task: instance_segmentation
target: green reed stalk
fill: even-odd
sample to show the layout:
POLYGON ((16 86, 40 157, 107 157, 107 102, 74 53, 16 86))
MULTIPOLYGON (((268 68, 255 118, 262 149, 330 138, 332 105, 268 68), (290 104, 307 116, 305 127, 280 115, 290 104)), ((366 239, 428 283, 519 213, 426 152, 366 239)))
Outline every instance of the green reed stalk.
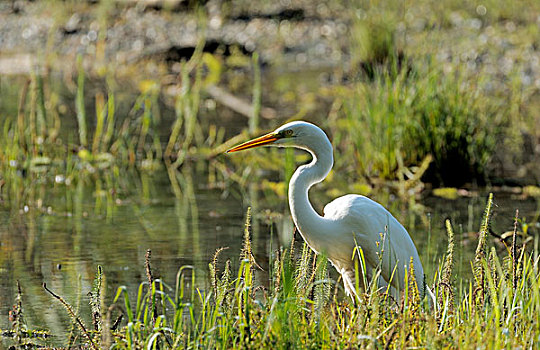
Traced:
POLYGON ((29 150, 33 156, 37 156, 37 135, 36 114, 37 100, 37 96, 36 79, 32 79, 32 85, 30 91, 30 105, 27 124, 28 130, 28 141, 27 143, 29 150))
POLYGON ((439 305, 438 309, 442 310, 444 306, 443 303, 446 303, 446 299, 448 299, 448 306, 449 310, 452 310, 454 306, 454 297, 452 281, 452 277, 454 262, 454 234, 453 229, 451 223, 448 218, 445 222, 448 238, 448 243, 445 261, 442 269, 440 282, 439 283, 439 289, 442 289, 444 292, 440 295, 444 298, 439 298, 439 305))
MULTIPOLYGON (((184 110, 185 130, 184 141, 182 145, 182 153, 183 151, 182 161, 186 154, 190 145, 191 145, 195 134, 197 123, 198 112, 200 100, 200 94, 202 75, 202 66, 198 64, 195 68, 195 80, 192 86, 187 89, 185 97, 187 102, 183 104, 184 110)), ((189 79, 188 71, 185 71, 186 76, 182 78, 189 79)))
POLYGON ((102 288, 103 278, 103 271, 102 266, 98 265, 97 271, 92 289, 90 293, 90 301, 92 316, 92 320, 95 331, 100 332, 102 328, 102 313, 101 309, 102 295, 101 295, 103 287, 102 288))
POLYGON ((87 140, 87 135, 86 114, 84 98, 84 87, 85 75, 82 61, 82 57, 80 54, 77 58, 78 76, 77 84, 76 107, 76 111, 79 130, 79 139, 81 146, 86 147, 88 143, 87 140))
POLYGON ((164 155, 167 161, 172 155, 174 147, 177 142, 183 123, 184 118, 183 117, 183 104, 186 102, 182 95, 177 96, 175 104, 175 114, 176 118, 174 123, 172 129, 165 151, 164 155))
POLYGON ((510 253, 511 259, 511 264, 512 288, 514 292, 517 289, 518 273, 518 267, 517 244, 517 231, 519 214, 519 210, 516 209, 516 211, 514 223, 514 227, 512 237, 512 245, 510 253))
POLYGON ((143 113, 141 123, 138 143, 137 150, 138 153, 142 153, 145 145, 147 135, 151 125, 152 115, 152 109, 153 99, 149 96, 144 96, 142 102, 143 113))
POLYGON ((31 84, 31 79, 27 79, 21 91, 18 107, 17 120, 17 132, 18 142, 22 150, 26 150, 27 141, 26 143, 25 109, 28 91, 31 84))
POLYGON ((113 137, 114 132, 115 120, 115 96, 111 89, 108 93, 107 110, 107 125, 105 133, 103 138, 103 142, 101 144, 101 152, 107 152, 110 146, 111 141, 113 137))
POLYGON ((251 117, 249 119, 249 133, 252 135, 256 133, 259 127, 259 121, 261 106, 261 97, 262 93, 261 84, 261 72, 259 60, 259 56, 256 51, 252 56, 253 78, 253 97, 252 99, 253 109, 251 117))
POLYGON ((41 74, 36 73, 34 76, 35 81, 36 97, 36 115, 37 127, 38 133, 42 143, 44 144, 47 130, 45 100, 43 78, 41 74))
POLYGON ((296 293, 300 295, 304 295, 308 293, 307 288, 309 282, 310 270, 309 268, 311 260, 312 252, 311 248, 304 241, 302 248, 302 252, 300 260, 298 260, 295 273, 295 287, 296 293))
POLYGON ((485 301, 484 297, 485 291, 485 277, 486 271, 483 262, 486 258, 487 238, 489 230, 489 224, 493 202, 493 194, 490 192, 487 202, 481 226, 479 232, 479 239, 475 254, 473 265, 475 284, 475 304, 479 306, 483 306, 485 301))
POLYGON ((94 134, 93 142, 92 147, 92 153, 95 155, 102 149, 101 142, 103 134, 105 118, 105 114, 106 110, 105 108, 104 97, 102 93, 98 93, 95 98, 96 120, 96 126, 94 134))

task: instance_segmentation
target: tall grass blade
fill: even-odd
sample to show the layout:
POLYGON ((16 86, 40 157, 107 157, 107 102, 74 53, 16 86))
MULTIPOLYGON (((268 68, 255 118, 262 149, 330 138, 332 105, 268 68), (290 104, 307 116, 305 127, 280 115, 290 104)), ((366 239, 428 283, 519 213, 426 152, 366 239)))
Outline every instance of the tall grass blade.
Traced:
POLYGON ((253 78, 253 100, 252 98, 253 109, 251 117, 249 119, 249 131, 251 135, 255 134, 259 127, 259 118, 261 107, 261 72, 259 60, 259 56, 256 51, 252 56, 253 78))
POLYGON ((490 192, 487 202, 479 232, 479 239, 475 254, 473 265, 473 269, 475 282, 475 286, 474 290, 475 296, 475 304, 482 307, 484 306, 485 298, 485 284, 486 272, 484 263, 486 262, 487 237, 489 230, 489 225, 493 202, 493 194, 490 192))
POLYGON ((77 84, 76 106, 77 122, 78 120, 79 140, 82 147, 86 147, 88 145, 87 136, 87 130, 86 117, 84 88, 85 76, 83 64, 81 54, 77 58, 78 77, 77 84))
POLYGON ((439 311, 443 310, 443 306, 448 307, 450 312, 454 309, 454 295, 453 288, 452 277, 454 262, 454 234, 453 229, 451 223, 448 218, 445 222, 448 238, 448 243, 446 255, 439 284, 439 289, 443 291, 441 296, 438 301, 439 305, 438 309, 439 311))
POLYGON ((96 120, 96 124, 93 141, 92 148, 92 154, 97 155, 102 148, 101 142, 102 144, 104 126, 106 113, 104 98, 103 94, 99 93, 95 97, 96 120))
POLYGON ((102 315, 101 307, 102 297, 101 293, 102 291, 103 271, 102 267, 98 265, 97 270, 96 276, 94 280, 94 284, 91 292, 90 293, 90 303, 91 307, 92 317, 93 326, 95 331, 100 332, 102 328, 102 319, 101 315, 102 315))

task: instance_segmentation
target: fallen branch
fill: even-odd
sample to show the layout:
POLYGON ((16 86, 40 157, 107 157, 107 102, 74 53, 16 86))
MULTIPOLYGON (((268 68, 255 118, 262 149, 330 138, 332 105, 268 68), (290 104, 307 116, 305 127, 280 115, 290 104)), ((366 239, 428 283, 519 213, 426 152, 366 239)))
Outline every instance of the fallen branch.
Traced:
MULTIPOLYGON (((218 102, 236 112, 249 118, 252 118, 254 114, 254 106, 250 103, 234 95, 222 88, 214 85, 209 85, 211 86, 206 87, 206 92, 213 98, 218 102)), ((274 109, 266 107, 262 107, 260 111, 261 117, 267 119, 273 119, 277 117, 277 113, 274 109)))

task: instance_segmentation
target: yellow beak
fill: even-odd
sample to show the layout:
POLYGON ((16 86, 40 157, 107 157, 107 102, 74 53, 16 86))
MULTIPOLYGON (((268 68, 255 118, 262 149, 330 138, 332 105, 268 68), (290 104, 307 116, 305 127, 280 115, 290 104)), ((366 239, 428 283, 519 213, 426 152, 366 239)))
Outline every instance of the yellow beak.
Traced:
POLYGON ((230 153, 261 146, 273 143, 274 142, 280 138, 278 134, 274 133, 270 133, 254 139, 241 144, 226 151, 226 153, 230 153))

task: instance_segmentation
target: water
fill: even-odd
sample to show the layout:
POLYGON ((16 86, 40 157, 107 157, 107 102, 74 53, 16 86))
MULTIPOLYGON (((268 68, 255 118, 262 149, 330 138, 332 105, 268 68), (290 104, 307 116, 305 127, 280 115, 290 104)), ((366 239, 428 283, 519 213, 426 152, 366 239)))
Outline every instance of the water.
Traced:
MULTIPOLYGON (((11 210, 4 206, 0 211, 0 312, 0 329, 10 328, 7 315, 15 301, 17 280, 22 285, 25 320, 30 328, 48 328, 55 336, 54 342, 65 340, 70 321, 63 307, 42 289, 42 282, 73 305, 78 305, 83 319, 90 323, 89 295, 98 264, 103 267, 107 285, 107 299, 110 303, 119 285, 126 285, 131 294, 135 294, 139 284, 146 280, 144 265, 146 249, 151 249, 154 275, 172 284, 179 268, 184 265, 193 265, 198 275, 198 286, 204 289, 209 285, 206 278, 209 264, 217 248, 228 247, 220 257, 222 263, 226 258, 237 264, 241 245, 247 206, 255 204, 254 217, 254 253, 258 263, 267 271, 270 246, 288 245, 292 229, 285 201, 257 190, 254 186, 262 180, 255 177, 249 181, 247 190, 236 186, 226 189, 209 187, 205 175, 192 170, 185 170, 180 173, 182 198, 175 198, 165 171, 161 170, 154 173, 128 176, 124 185, 132 190, 127 194, 119 194, 109 203, 96 192, 95 185, 57 186, 46 189, 38 206, 22 206, 17 210, 11 210)), ((404 210, 401 200, 374 196, 391 209, 409 230, 419 250, 429 281, 433 278, 435 266, 442 257, 446 247, 444 218, 452 217, 457 235, 457 274, 469 275, 469 262, 476 246, 476 237, 469 232, 478 230, 486 196, 480 196, 450 201, 432 197, 422 199, 416 203, 425 207, 421 210, 404 210)), ((531 216, 536 210, 537 203, 533 200, 519 200, 502 193, 496 195, 496 205, 492 228, 497 233, 512 229, 514 209, 519 208, 523 216, 531 216)), ((313 193, 319 207, 331 199, 319 196, 315 187, 313 193)), ((259 278, 264 279, 264 270, 259 278)))
MULTIPOLYGON (((216 161, 226 168, 233 167, 225 157, 208 161, 188 162, 172 173, 179 191, 175 193, 166 169, 162 166, 154 171, 121 170, 117 176, 105 171, 87 174, 70 184, 55 179, 54 175, 20 174, 22 199, 4 198, 0 191, 0 329, 9 329, 8 314, 15 302, 18 280, 22 289, 25 321, 30 329, 49 329, 54 336, 52 344, 65 345, 71 322, 67 313, 60 303, 44 290, 43 283, 78 309, 83 320, 90 325, 89 294, 98 266, 103 266, 106 282, 106 301, 110 304, 119 286, 126 285, 133 297, 140 283, 146 281, 144 263, 147 249, 151 250, 154 275, 173 285, 178 268, 185 265, 193 265, 198 277, 197 286, 205 290, 208 286, 208 264, 219 247, 228 247, 220 256, 220 267, 229 258, 235 269, 241 249, 246 211, 250 205, 253 209, 253 249, 256 261, 264 269, 258 272, 259 283, 266 286, 269 254, 280 246, 289 247, 293 229, 286 200, 279 192, 261 184, 266 180, 284 180, 284 172, 258 173, 256 165, 248 161, 234 167, 252 167, 252 171, 242 183, 209 178, 216 161)), ((411 201, 406 198, 394 198, 388 191, 380 190, 370 196, 385 205, 408 229, 419 251, 429 284, 434 277, 436 268, 446 249, 445 217, 452 218, 456 235, 456 275, 470 277, 470 261, 477 243, 475 233, 480 225, 488 190, 477 195, 452 201, 434 197, 421 198, 411 201)), ((496 193, 492 230, 498 234, 512 229, 515 209, 520 209, 521 217, 535 217, 539 205, 534 199, 523 199, 509 193, 496 193)), ((327 194, 329 189, 347 189, 347 184, 326 183, 311 190, 314 207, 320 211, 333 198, 327 194)), ((64 91, 65 114, 62 118, 62 133, 76 130, 74 123, 73 94, 64 91)), ((246 120, 236 117, 224 121, 204 117, 204 122, 226 127, 228 138, 247 125, 246 120)), ((161 105, 163 127, 157 131, 167 136, 174 113, 167 105, 161 105)), ((7 115, 16 115, 17 92, 8 99, 3 99, 0 108, 7 115)), ((130 104, 125 101, 136 95, 125 93, 127 97, 119 103, 119 116, 129 113, 130 104)), ((19 85, 8 91, 4 80, 1 92, 20 90, 19 85)), ((283 169, 286 164, 273 164, 274 169, 283 169)), ((499 251, 505 250, 501 244, 495 244, 499 251)), ((283 156, 271 158, 286 162, 283 156)), ((260 150, 260 157, 270 154, 260 150)), ((337 274, 332 268, 331 273, 335 279, 337 274)), ((88 110, 88 116, 96 112, 88 110)))
MULTIPOLYGON (((107 217, 106 210, 96 209, 96 197, 91 188, 75 189, 70 193, 60 190, 52 191, 42 203, 42 209, 23 207, 20 211, 12 212, 5 210, 1 212, 0 232, 2 257, 0 268, 1 283, 0 313, 6 315, 14 302, 16 281, 20 281, 24 295, 25 319, 31 327, 50 327, 54 334, 65 334, 67 318, 63 309, 40 287, 43 282, 71 303, 76 304, 77 294, 81 294, 81 310, 88 311, 88 295, 98 265, 103 266, 107 282, 109 299, 113 296, 117 287, 125 284, 134 292, 139 283, 145 280, 144 259, 147 248, 152 250, 152 264, 155 269, 155 275, 172 282, 179 267, 186 264, 195 265, 203 277, 205 268, 219 246, 231 246, 231 251, 238 251, 241 240, 244 210, 239 200, 231 196, 223 201, 219 190, 198 190, 195 198, 178 199, 172 194, 165 174, 156 174, 155 178, 145 179, 151 187, 145 195, 135 194, 119 200, 113 204, 112 214, 107 217), (75 203, 71 212, 65 210, 71 200, 75 203)), ((0 322, 0 328, 8 328, 7 320, 4 316, 0 322)), ((132 183, 134 187, 142 184, 132 183)))

